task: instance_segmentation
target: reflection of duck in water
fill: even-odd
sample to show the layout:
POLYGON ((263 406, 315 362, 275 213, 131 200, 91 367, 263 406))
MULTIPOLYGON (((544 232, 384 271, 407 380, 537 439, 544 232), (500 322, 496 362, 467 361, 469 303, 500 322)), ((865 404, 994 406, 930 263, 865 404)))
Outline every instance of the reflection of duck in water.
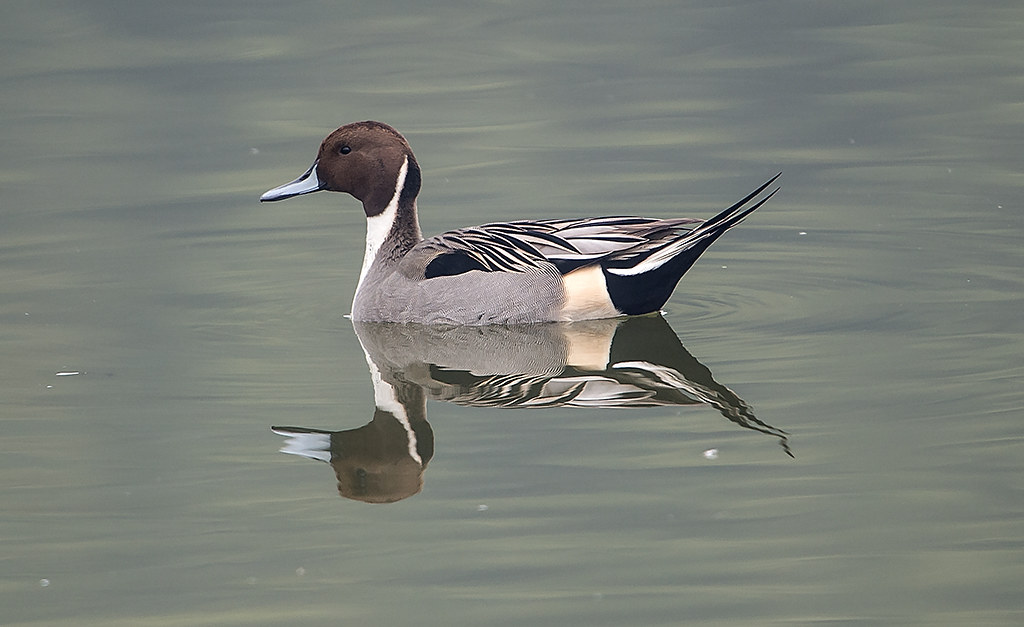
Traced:
POLYGON ((357 429, 333 432, 293 427, 273 427, 276 433, 290 437, 282 451, 328 462, 334 467, 341 495, 366 502, 392 502, 415 494, 422 488, 422 473, 433 454, 433 433, 426 419, 426 397, 474 407, 533 408, 566 406, 636 408, 670 405, 710 405, 736 425, 777 437, 790 456, 786 433, 758 420, 744 401, 713 379, 711 372, 688 353, 662 316, 650 316, 560 324, 474 327, 436 327, 419 325, 355 323, 355 330, 364 349, 374 385, 376 409, 372 422, 357 429))

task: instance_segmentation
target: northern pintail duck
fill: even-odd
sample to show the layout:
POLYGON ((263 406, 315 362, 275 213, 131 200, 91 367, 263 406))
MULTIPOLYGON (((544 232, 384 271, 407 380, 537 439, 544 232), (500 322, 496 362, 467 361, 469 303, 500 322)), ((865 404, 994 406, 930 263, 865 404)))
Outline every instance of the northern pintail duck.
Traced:
POLYGON ((352 318, 357 321, 469 324, 518 323, 586 320, 657 312, 671 295, 680 278, 718 237, 767 201, 779 188, 756 200, 780 175, 775 176, 737 203, 707 221, 689 218, 659 219, 624 216, 503 222, 459 229, 424 239, 418 222, 416 200, 421 184, 421 170, 407 140, 395 129, 380 122, 366 121, 344 125, 325 138, 311 167, 300 178, 262 194, 261 201, 275 201, 323 190, 345 192, 362 202, 367 221, 365 253, 352 307, 352 318))

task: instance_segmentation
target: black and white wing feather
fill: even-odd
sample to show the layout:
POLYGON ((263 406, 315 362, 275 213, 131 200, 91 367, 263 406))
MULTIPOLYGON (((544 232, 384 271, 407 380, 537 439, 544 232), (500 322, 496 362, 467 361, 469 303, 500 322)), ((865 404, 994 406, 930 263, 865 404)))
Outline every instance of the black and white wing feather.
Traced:
POLYGON ((661 219, 627 216, 572 219, 529 220, 488 224, 446 232, 421 242, 419 248, 434 254, 426 267, 425 278, 454 275, 474 270, 489 272, 529 272, 554 265, 563 276, 583 266, 600 263, 605 270, 622 276, 643 274, 664 266, 687 251, 696 250, 693 260, 724 231, 736 225, 773 195, 774 191, 752 205, 748 204, 777 179, 778 174, 739 202, 707 221, 689 218, 661 219))

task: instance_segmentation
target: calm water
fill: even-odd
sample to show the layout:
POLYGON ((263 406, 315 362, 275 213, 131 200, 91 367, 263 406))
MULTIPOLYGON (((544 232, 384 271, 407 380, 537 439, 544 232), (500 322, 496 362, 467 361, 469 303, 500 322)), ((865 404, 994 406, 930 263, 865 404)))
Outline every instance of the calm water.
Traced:
POLYGON ((1 21, 0 206, 0 500, 0 623, 11 625, 433 624, 522 625, 816 624, 1013 625, 1024 623, 1024 366, 1021 119, 1024 115, 1024 6, 1018 2, 468 3, 162 3, 95 2, 6 3, 1 21), (708 252, 666 306, 659 364, 677 375, 679 395, 650 407, 514 407, 497 389, 566 389, 564 364, 515 361, 520 352, 538 358, 563 339, 533 335, 437 356, 445 340, 377 338, 366 356, 347 314, 362 255, 363 217, 353 200, 324 194, 260 206, 258 194, 303 172, 323 135, 342 123, 371 117, 405 131, 426 173, 420 205, 425 232, 505 218, 626 213, 709 216, 782 169, 782 192, 708 252), (394 476, 387 504, 367 504, 370 478, 347 490, 338 449, 357 441, 380 452, 374 463, 394 476), (371 364, 380 382, 394 382, 415 429, 400 429, 376 406, 371 364))

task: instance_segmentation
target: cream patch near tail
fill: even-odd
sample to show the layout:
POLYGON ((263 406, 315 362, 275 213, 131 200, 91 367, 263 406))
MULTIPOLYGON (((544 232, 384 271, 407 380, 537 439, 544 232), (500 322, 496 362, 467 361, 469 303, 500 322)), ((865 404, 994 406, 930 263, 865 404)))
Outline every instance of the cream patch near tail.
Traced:
POLYGON ((622 315, 614 306, 609 295, 604 275, 600 267, 595 265, 579 268, 563 276, 563 283, 565 298, 560 314, 560 320, 565 321, 572 321, 616 317, 622 315))

